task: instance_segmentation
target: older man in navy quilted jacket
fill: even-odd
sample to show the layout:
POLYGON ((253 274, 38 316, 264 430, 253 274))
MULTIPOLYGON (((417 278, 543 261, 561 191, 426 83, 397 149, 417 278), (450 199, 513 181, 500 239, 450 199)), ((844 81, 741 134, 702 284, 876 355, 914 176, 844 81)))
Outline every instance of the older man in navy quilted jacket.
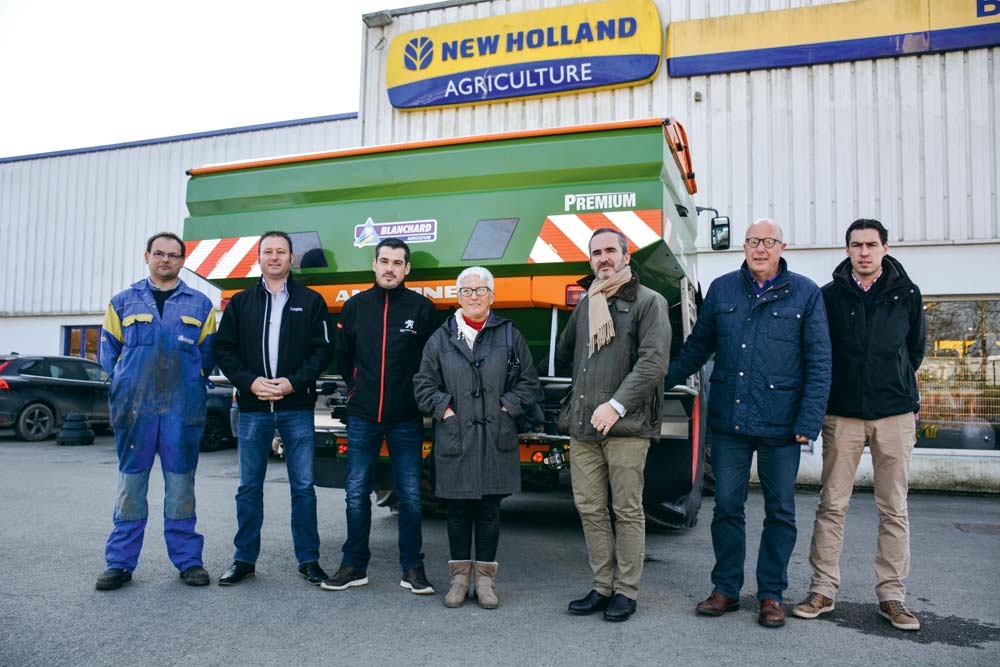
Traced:
POLYGON ((695 328, 666 374, 667 387, 683 382, 715 354, 715 365, 710 379, 709 424, 712 435, 712 463, 717 485, 711 533, 716 561, 712 572, 713 592, 695 608, 698 613, 714 617, 739 608, 746 548, 744 507, 753 455, 757 453, 757 468, 765 503, 765 518, 757 562, 758 623, 766 627, 783 627, 785 618, 782 595, 787 586, 787 565, 796 540, 794 489, 802 445, 820 433, 831 381, 831 349, 823 297, 815 282, 789 271, 781 254, 786 246, 781 228, 771 220, 761 218, 748 228, 744 246, 746 260, 740 269, 712 281, 695 328))

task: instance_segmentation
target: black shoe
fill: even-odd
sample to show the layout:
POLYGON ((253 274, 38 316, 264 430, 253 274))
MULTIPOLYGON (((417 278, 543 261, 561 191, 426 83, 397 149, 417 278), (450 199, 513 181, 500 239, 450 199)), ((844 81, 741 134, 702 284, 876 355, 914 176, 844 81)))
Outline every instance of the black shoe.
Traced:
POLYGON ((210 576, 203 566, 192 566, 180 572, 180 577, 186 585, 193 586, 207 586, 210 582, 210 576))
POLYGON ((616 592, 613 596, 604 613, 604 619, 608 621, 617 622, 626 621, 636 610, 636 601, 616 592))
POLYGON ((322 589, 327 590, 339 591, 352 587, 366 585, 368 584, 368 578, 366 572, 352 566, 346 565, 341 565, 334 577, 322 582, 320 585, 322 589))
POLYGON ((95 587, 96 590, 115 590, 120 588, 125 584, 131 581, 132 577, 130 572, 126 570, 117 568, 110 568, 98 576, 95 587))
POLYGON ((589 615, 606 609, 611 601, 611 597, 600 594, 596 590, 592 590, 584 598, 576 600, 570 602, 568 608, 569 612, 576 615, 589 615))
POLYGON ((234 560, 232 564, 217 581, 220 586, 232 586, 238 584, 244 579, 255 575, 255 564, 242 561, 234 560))
POLYGON ((423 565, 407 569, 402 574, 400 586, 404 588, 409 589, 412 593, 420 595, 433 595, 435 592, 433 587, 426 577, 423 565))
POLYGON ((328 576, 320 566, 317 560, 298 565, 298 571, 301 576, 307 579, 310 584, 318 586, 324 581, 328 579, 328 576))

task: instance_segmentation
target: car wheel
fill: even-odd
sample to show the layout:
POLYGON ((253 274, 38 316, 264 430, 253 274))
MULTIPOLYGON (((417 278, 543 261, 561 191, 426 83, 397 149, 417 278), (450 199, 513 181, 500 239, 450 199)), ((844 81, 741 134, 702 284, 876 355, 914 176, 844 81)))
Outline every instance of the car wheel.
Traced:
POLYGON ((222 448, 225 444, 228 435, 226 421, 220 416, 213 414, 207 414, 204 431, 200 446, 200 450, 204 452, 213 452, 222 448))
POLYGON ((53 410, 48 406, 42 403, 33 403, 25 407, 20 414, 15 425, 15 431, 18 438, 27 441, 41 441, 50 437, 55 429, 56 421, 53 410))

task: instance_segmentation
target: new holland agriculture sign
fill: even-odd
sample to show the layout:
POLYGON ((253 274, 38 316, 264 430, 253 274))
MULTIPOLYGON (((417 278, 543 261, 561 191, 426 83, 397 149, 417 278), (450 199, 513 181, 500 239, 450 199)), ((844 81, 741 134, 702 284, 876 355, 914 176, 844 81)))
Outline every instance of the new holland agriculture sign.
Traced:
POLYGON ((504 15, 404 33, 393 39, 387 56, 387 93, 393 106, 403 109, 449 106, 641 84, 651 79, 656 73, 660 60, 663 33, 655 4, 650 0, 612 0, 504 15))

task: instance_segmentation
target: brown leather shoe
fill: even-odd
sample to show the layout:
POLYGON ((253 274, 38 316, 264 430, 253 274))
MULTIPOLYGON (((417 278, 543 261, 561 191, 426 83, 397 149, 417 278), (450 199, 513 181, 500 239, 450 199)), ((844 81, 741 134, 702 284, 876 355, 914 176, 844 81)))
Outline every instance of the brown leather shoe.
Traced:
POLYGON ((758 623, 765 627, 777 628, 785 626, 785 613, 783 605, 773 598, 765 598, 760 603, 760 607, 758 617, 758 623))
POLYGON ((711 616, 720 616, 729 611, 734 611, 739 609, 740 604, 738 599, 731 599, 715 591, 713 591, 708 598, 701 602, 696 607, 696 613, 711 616))

